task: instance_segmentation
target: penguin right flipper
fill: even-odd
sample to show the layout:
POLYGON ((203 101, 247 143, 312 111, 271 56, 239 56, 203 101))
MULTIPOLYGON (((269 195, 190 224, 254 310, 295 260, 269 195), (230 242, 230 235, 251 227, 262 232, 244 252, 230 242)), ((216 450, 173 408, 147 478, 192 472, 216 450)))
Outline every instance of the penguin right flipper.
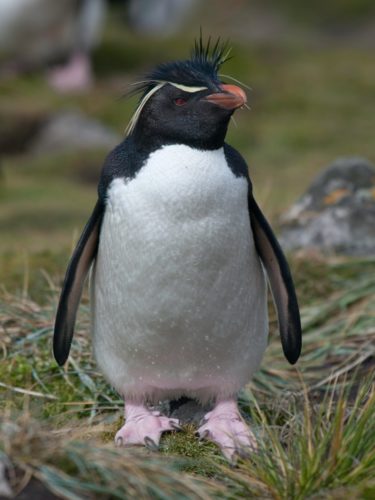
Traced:
POLYGON ((268 279, 277 313, 282 347, 286 358, 292 364, 296 363, 300 355, 302 344, 301 323, 298 303, 293 281, 287 260, 275 235, 253 196, 252 185, 248 172, 247 164, 239 152, 225 143, 224 150, 228 164, 234 174, 238 177, 246 177, 249 183, 248 202, 250 220, 257 252, 267 273, 268 279))
POLYGON ((98 199, 92 214, 85 227, 72 256, 67 269, 64 281, 57 311, 54 330, 53 347, 54 357, 59 365, 63 365, 67 360, 69 353, 73 335, 77 311, 82 293, 84 283, 92 263, 96 256, 98 247, 100 228, 104 210, 103 203, 98 199))
POLYGON ((286 358, 292 364, 296 363, 301 353, 302 341, 301 323, 298 303, 292 278, 288 263, 278 242, 271 228, 250 191, 249 194, 249 207, 251 224, 257 251, 267 273, 277 313, 282 347, 286 358))

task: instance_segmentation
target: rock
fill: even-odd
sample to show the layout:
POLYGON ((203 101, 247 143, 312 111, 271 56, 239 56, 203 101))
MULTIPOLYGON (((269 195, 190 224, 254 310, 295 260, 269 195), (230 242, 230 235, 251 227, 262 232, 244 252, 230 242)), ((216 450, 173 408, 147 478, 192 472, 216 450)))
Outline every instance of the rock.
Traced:
MULTIPOLYGON (((57 496, 42 482, 39 479, 32 477, 19 493, 15 496, 11 496, 9 497, 18 500, 58 500, 62 498, 61 496, 57 496)), ((1 500, 5 497, 0 497, 1 500)))
POLYGON ((13 494, 10 486, 8 480, 6 472, 6 460, 5 455, 4 457, 0 458, 0 498, 9 498, 13 497, 13 494))
POLYGON ((48 153, 63 152, 69 150, 106 149, 111 149, 121 141, 121 137, 105 126, 93 119, 89 118, 77 111, 65 111, 52 116, 40 129, 34 138, 30 147, 30 151, 34 153, 48 153))
POLYGON ((179 400, 164 401, 152 407, 153 410, 158 411, 171 418, 175 418, 179 419, 181 425, 189 424, 193 424, 198 427, 205 414, 211 410, 212 410, 212 405, 202 405, 195 400, 185 397, 181 397, 179 400))
POLYGON ((153 0, 131 0, 128 4, 129 21, 133 30, 142 35, 150 35, 167 36, 177 32, 183 22, 186 22, 187 17, 194 6, 197 0, 158 0, 157 2, 153 0))
POLYGON ((375 167, 365 159, 352 157, 339 159, 317 176, 307 191, 281 218, 281 232, 280 241, 284 249, 291 250, 306 248, 319 250, 325 253, 332 253, 359 256, 375 255, 375 167))
POLYGON ((32 142, 43 126, 48 118, 45 112, 36 110, 6 109, 2 108, 0 115, 0 156, 15 155, 22 153, 27 152, 32 142))
POLYGON ((206 413, 207 413, 212 409, 212 405, 207 405, 203 406, 196 401, 192 399, 186 398, 182 398, 179 400, 170 402, 170 417, 178 419, 182 425, 187 424, 194 424, 198 427, 206 413))

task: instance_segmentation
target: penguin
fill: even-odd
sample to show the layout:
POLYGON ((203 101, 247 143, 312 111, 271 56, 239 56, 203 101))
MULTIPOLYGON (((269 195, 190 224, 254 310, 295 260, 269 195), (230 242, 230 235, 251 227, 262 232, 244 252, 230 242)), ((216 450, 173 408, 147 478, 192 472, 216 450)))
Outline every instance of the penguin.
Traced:
POLYGON ((221 66, 227 59, 227 44, 202 40, 202 36, 195 43, 190 59, 160 64, 138 84, 139 103, 129 123, 125 139, 110 153, 105 161, 98 186, 98 200, 74 251, 67 270, 56 315, 53 346, 55 359, 60 366, 67 360, 72 340, 76 315, 85 279, 92 267, 90 284, 93 351, 98 365, 107 380, 125 400, 125 423, 115 436, 116 445, 158 445, 162 432, 179 429, 179 421, 151 409, 157 401, 187 397, 212 406, 198 429, 199 436, 217 443, 225 457, 231 460, 242 450, 255 450, 257 445, 254 435, 241 416, 237 403, 237 394, 259 367, 267 345, 268 329, 267 302, 267 277, 276 309, 283 351, 290 364, 297 363, 301 350, 301 327, 298 303, 288 263, 271 228, 255 200, 246 162, 238 151, 224 141, 229 123, 235 110, 246 105, 246 92, 237 85, 223 82, 218 73, 221 66))

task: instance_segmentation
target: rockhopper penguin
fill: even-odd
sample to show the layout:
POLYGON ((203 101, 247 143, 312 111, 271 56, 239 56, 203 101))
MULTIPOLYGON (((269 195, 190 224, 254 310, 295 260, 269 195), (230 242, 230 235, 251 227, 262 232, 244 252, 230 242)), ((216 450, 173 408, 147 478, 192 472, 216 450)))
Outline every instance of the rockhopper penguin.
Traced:
POLYGON ((61 366, 69 355, 77 310, 84 281, 92 264, 91 295, 93 347, 97 363, 108 381, 125 399, 125 425, 116 433, 116 444, 158 444, 162 433, 179 427, 178 421, 149 410, 148 403, 185 396, 213 404, 213 410, 207 413, 198 431, 200 436, 216 442, 230 460, 239 449, 256 447, 255 437, 240 416, 235 395, 248 381, 259 366, 267 344, 268 326, 265 269, 277 311, 282 346, 289 363, 296 363, 301 351, 301 329, 298 305, 288 264, 270 227, 254 199, 247 166, 241 155, 224 141, 231 114, 246 103, 246 93, 238 86, 222 82, 217 71, 225 59, 226 47, 218 41, 211 49, 209 44, 203 45, 202 38, 196 43, 190 60, 165 63, 156 67, 136 88, 141 92, 140 102, 130 122, 125 140, 110 153, 105 162, 98 188, 98 201, 77 245, 67 271, 57 312, 54 336, 54 356, 61 366))

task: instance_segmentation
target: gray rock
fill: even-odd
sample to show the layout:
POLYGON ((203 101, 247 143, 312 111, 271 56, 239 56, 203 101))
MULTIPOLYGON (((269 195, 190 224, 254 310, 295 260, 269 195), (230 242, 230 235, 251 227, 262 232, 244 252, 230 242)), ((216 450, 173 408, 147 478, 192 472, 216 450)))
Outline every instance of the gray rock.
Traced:
POLYGON ((186 18, 196 2, 196 0, 133 0, 129 2, 129 18, 131 26, 134 30, 143 35, 150 35, 167 36, 177 32, 182 22, 186 22, 186 18))
POLYGON ((6 467, 10 465, 6 463, 5 455, 3 458, 0 458, 0 497, 3 498, 11 498, 13 495, 11 488, 9 484, 6 472, 6 467))
POLYGON ((178 404, 171 408, 170 409, 170 417, 179 419, 181 424, 194 424, 198 427, 206 413, 212 410, 212 405, 203 406, 196 401, 191 399, 186 399, 179 406, 178 404))
POLYGON ((167 415, 172 418, 178 418, 181 425, 190 424, 195 424, 198 428, 205 414, 212 410, 212 405, 203 405, 192 399, 183 397, 178 400, 168 401, 163 401, 151 409, 159 411, 165 415, 167 415))
POLYGON ((326 253, 333 253, 360 256, 375 255, 375 167, 366 160, 361 158, 343 158, 336 161, 322 172, 313 182, 307 191, 281 218, 281 232, 280 241, 284 249, 289 250, 304 248, 317 249, 326 253))
POLYGON ((77 111, 65 111, 52 116, 40 129, 34 138, 30 147, 30 151, 34 153, 48 153, 63 152, 68 150, 107 149, 111 149, 121 141, 121 137, 105 126, 95 120, 88 117, 77 111))

